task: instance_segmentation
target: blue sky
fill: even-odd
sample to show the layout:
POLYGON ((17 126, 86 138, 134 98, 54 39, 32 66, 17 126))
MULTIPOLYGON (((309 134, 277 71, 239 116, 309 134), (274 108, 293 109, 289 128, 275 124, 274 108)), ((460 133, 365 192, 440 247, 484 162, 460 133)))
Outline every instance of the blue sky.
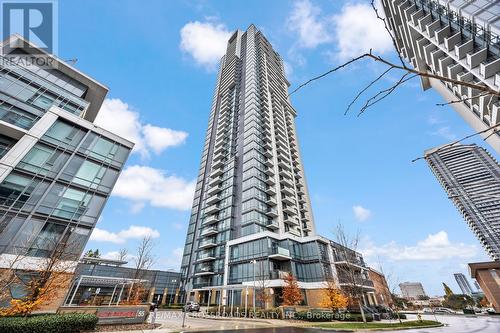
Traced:
MULTIPOLYGON (((87 248, 97 248, 110 257, 123 246, 133 253, 141 236, 151 234, 156 242, 156 268, 178 269, 186 232, 194 182, 197 175, 215 81, 217 60, 224 50, 225 38, 235 29, 246 29, 251 22, 261 29, 285 60, 292 88, 309 78, 371 48, 392 59, 391 46, 365 1, 248 1, 157 1, 65 0, 59 2, 59 56, 64 59, 78 58, 76 67, 108 86, 110 91, 97 123, 137 141, 137 148, 131 156, 87 248)), ((340 221, 352 232, 359 230, 362 236, 360 247, 369 263, 377 267, 381 263, 393 282, 421 281, 429 295, 442 294, 441 282, 446 282, 458 293, 452 272, 467 272, 465 263, 488 258, 424 162, 410 162, 426 149, 472 133, 472 129, 450 108, 435 106, 443 100, 432 90, 423 92, 417 80, 411 81, 393 95, 358 117, 359 104, 345 117, 344 110, 358 90, 380 72, 381 67, 367 62, 358 64, 310 85, 292 97, 292 102, 298 112, 297 128, 318 233, 333 238, 335 225, 340 221)), ((396 74, 381 83, 389 86, 396 74)), ((478 139, 472 141, 493 150, 478 139)))

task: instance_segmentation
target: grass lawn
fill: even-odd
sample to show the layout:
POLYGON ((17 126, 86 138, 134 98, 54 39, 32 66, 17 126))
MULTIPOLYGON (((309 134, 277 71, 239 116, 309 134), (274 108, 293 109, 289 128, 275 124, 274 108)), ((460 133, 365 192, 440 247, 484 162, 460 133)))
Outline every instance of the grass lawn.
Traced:
POLYGON ((321 328, 344 329, 395 329, 416 328, 430 326, 438 326, 442 324, 440 322, 428 320, 418 321, 414 321, 408 321, 401 323, 397 322, 393 323, 372 322, 368 323, 356 322, 339 322, 329 323, 315 324, 312 326, 321 328))

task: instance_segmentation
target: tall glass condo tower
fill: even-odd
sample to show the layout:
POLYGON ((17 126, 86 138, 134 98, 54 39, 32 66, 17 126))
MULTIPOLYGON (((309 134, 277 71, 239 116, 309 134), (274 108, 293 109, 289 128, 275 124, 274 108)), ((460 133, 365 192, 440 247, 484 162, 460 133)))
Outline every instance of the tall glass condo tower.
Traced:
POLYGON ((261 32, 252 25, 245 32, 237 31, 229 39, 226 53, 221 62, 216 84, 184 252, 181 269, 184 291, 194 291, 199 300, 212 298, 223 303, 241 301, 241 290, 253 281, 270 280, 269 287, 281 285, 284 272, 292 272, 302 284, 321 282, 333 274, 333 246, 329 240, 316 235, 303 166, 301 160, 294 120, 296 113, 288 97, 289 84, 285 76, 282 59, 261 32), (228 293, 229 288, 240 290, 228 293))

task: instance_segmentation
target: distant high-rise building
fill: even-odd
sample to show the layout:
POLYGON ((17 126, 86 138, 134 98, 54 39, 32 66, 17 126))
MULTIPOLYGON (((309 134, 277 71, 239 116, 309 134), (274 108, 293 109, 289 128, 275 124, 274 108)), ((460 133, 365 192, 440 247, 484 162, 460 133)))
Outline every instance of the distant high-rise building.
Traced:
MULTIPOLYGON (((64 261, 64 271, 71 274, 88 240, 132 147, 132 143, 93 124, 108 90, 103 85, 64 62, 43 52, 30 54, 23 47, 27 42, 22 37, 15 35, 3 42, 10 44, 12 53, 0 55, 0 271, 16 267, 16 276, 24 281, 29 281, 35 271, 48 268, 44 266, 44 258, 53 258, 56 252, 59 264, 64 261), (23 60, 27 54, 32 59, 51 58, 51 67, 37 67, 37 61, 30 63, 23 60)), ((5 292, 13 298, 25 297, 25 289, 15 280, 5 292)), ((62 299, 51 301, 52 309, 57 309, 62 299)), ((30 44, 29 51, 37 50, 35 46, 30 44)), ((61 298, 66 291, 61 287, 61 298)))
POLYGON ((478 282, 474 280, 473 282, 475 287, 477 291, 481 291, 481 288, 478 282))
MULTIPOLYGON (((394 35, 399 53, 418 70, 456 80, 484 85, 497 92, 500 87, 500 22, 499 18, 500 2, 495 0, 381 0, 388 24, 394 35)), ((426 77, 421 77, 422 88, 426 89, 433 87, 448 101, 464 100, 451 105, 469 124, 475 131, 482 131, 500 122, 500 103, 497 98, 482 94, 477 89, 426 77)), ((500 132, 491 130, 481 134, 500 154, 500 132)))
POLYGON ((423 297, 427 296, 422 285, 420 282, 404 282, 399 284, 400 289, 402 294, 402 297, 409 300, 417 300, 422 297, 423 297))
POLYGON ((181 267, 182 287, 188 296, 204 303, 232 304, 236 306, 253 304, 252 293, 256 285, 278 289, 268 292, 277 303, 285 274, 292 273, 310 301, 319 301, 314 294, 324 286, 324 281, 335 278, 341 287, 349 285, 350 281, 340 268, 350 261, 355 262, 360 286, 366 291, 366 302, 374 301, 373 286, 360 254, 316 234, 295 125, 296 112, 290 103, 282 59, 260 31, 251 25, 246 32, 236 31, 229 39, 225 56, 221 60, 210 116, 181 267))
POLYGON ((497 162, 484 148, 472 144, 470 145, 457 145, 431 149, 425 152, 425 158, 434 174, 464 218, 489 255, 495 260, 500 260, 500 167, 497 162))
POLYGON ((464 274, 460 273, 454 273, 454 276, 457 283, 463 294, 471 296, 473 293, 473 291, 469 282, 466 278, 464 274))

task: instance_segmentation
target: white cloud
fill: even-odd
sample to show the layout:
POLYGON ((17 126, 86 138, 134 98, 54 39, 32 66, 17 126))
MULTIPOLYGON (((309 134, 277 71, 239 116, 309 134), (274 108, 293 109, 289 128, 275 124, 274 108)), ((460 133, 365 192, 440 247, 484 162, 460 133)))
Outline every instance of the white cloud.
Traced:
POLYGON ((134 111, 128 104, 118 99, 105 99, 97 117, 95 123, 99 126, 127 139, 135 143, 133 152, 139 153, 144 157, 148 157, 151 150, 157 154, 169 147, 176 146, 184 143, 188 135, 186 132, 173 130, 168 128, 159 127, 148 124, 144 124, 140 121, 138 112, 134 111))
POLYGON ((326 19, 321 16, 321 11, 319 7, 315 6, 308 0, 301 0, 295 2, 291 13, 287 21, 287 26, 289 30, 298 34, 298 46, 304 48, 314 48, 321 44, 331 41, 331 36, 327 29, 328 23, 326 19))
POLYGON ((289 81, 293 73, 293 68, 289 62, 284 61, 283 63, 284 67, 285 74, 289 81))
POLYGON ((435 260, 439 260, 455 258, 466 259, 475 257, 477 253, 477 247, 473 245, 461 243, 453 243, 449 241, 448 234, 444 231, 440 231, 434 234, 430 234, 423 240, 419 241, 414 245, 400 245, 393 241, 381 246, 376 246, 371 242, 367 242, 366 247, 360 251, 365 257, 370 258, 384 257, 393 261, 412 261, 435 260))
POLYGON ((183 26, 180 32, 181 38, 180 49, 191 56, 195 61, 195 62, 209 70, 214 70, 221 58, 225 53, 228 39, 230 38, 231 34, 223 24, 218 24, 211 22, 205 22, 193 21, 195 22, 190 22, 183 26))
POLYGON ((177 271, 178 271, 181 265, 183 253, 183 248, 179 247, 172 250, 169 256, 164 258, 160 258, 159 263, 158 263, 161 267, 163 269, 173 269, 177 271))
MULTIPOLYGON (((378 54, 382 54, 391 51, 393 48, 392 42, 387 32, 384 27, 383 22, 378 19, 370 5, 364 4, 346 4, 342 9, 339 15, 334 16, 335 32, 335 36, 338 47, 338 52, 337 56, 340 60, 344 60, 355 57, 367 52, 371 49, 378 54)), ((379 10, 379 14, 383 14, 383 10, 379 10)))
POLYGON ((180 230, 182 230, 184 225, 181 223, 173 223, 172 225, 175 229, 180 230))
POLYGON ((102 229, 95 227, 90 237, 90 240, 98 241, 103 242, 109 242, 119 244, 123 244, 129 239, 141 239, 145 237, 157 238, 161 235, 158 231, 149 227, 131 225, 128 229, 122 230, 116 233, 112 232, 102 229))
POLYGON ((182 144, 186 139, 188 135, 187 132, 177 131, 167 128, 158 127, 148 124, 143 127, 143 132, 145 140, 147 144, 154 152, 158 154, 167 148, 172 146, 176 146, 182 144))
POLYGON ((372 216, 372 212, 368 209, 363 207, 360 205, 356 205, 352 207, 353 211, 354 214, 357 220, 362 222, 367 220, 372 216))
POLYGON ((141 204, 148 203, 152 206, 181 210, 188 210, 191 206, 194 194, 195 180, 190 181, 173 175, 166 175, 164 171, 150 167, 134 165, 126 168, 121 174, 113 190, 112 194, 116 196, 128 199, 134 203, 133 208, 141 204))
POLYGON ((453 141, 457 139, 457 135, 450 130, 452 129, 448 126, 441 126, 443 127, 439 127, 436 131, 433 131, 430 135, 439 136, 449 141, 453 141))

